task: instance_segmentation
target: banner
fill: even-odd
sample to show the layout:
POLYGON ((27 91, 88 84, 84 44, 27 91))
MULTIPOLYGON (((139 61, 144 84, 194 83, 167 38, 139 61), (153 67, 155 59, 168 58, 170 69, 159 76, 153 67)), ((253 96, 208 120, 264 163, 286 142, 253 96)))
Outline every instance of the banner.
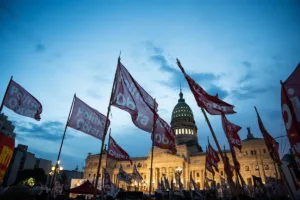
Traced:
POLYGON ((233 110, 234 106, 223 101, 218 98, 218 95, 214 96, 209 95, 204 89, 200 86, 189 76, 185 73, 184 69, 178 59, 177 58, 177 63, 179 67, 184 75, 192 92, 199 107, 203 107, 209 114, 214 115, 221 115, 222 113, 227 114, 232 114, 237 113, 233 110))
POLYGON ((131 184, 131 180, 128 174, 123 170, 122 165, 120 165, 119 172, 117 176, 118 180, 121 181, 128 183, 126 184, 131 184))
POLYGON ((103 169, 104 181, 104 190, 106 191, 110 191, 112 186, 111 184, 112 184, 109 173, 107 171, 104 167, 103 169))
POLYGON ((282 86, 283 86, 281 90, 281 99, 282 115, 291 147, 291 148, 296 156, 296 160, 298 167, 299 170, 300 168, 300 113, 300 105, 299 107, 300 101, 300 62, 293 72, 283 84, 282 86))
POLYGON ((138 181, 136 182, 141 183, 143 179, 139 172, 138 171, 135 164, 134 165, 132 175, 133 176, 131 176, 133 180, 138 181))
POLYGON ((233 146, 241 150, 242 146, 240 136, 239 138, 238 131, 242 130, 241 129, 241 127, 232 123, 229 121, 228 120, 224 114, 222 114, 222 124, 224 132, 228 139, 230 146, 233 146))
MULTIPOLYGON (((236 153, 234 147, 238 148, 240 151, 242 147, 240 138, 238 134, 238 131, 241 130, 241 127, 234 124, 229 121, 228 120, 224 114, 222 114, 222 124, 224 132, 228 140, 230 149, 232 156, 233 161, 235 169, 238 171, 240 170, 240 164, 237 159, 236 157, 236 153)), ((241 176, 242 182, 244 182, 243 178, 241 176)))
POLYGON ((154 133, 154 146, 156 146, 163 149, 169 149, 174 155, 177 152, 175 144, 176 144, 175 137, 173 130, 171 128, 162 118, 158 117, 154 133))
POLYGON ((9 137, 3 133, 0 132, 0 180, 3 180, 5 173, 10 163, 13 153, 15 145, 15 140, 9 137))
POLYGON ((107 156, 110 158, 112 158, 119 161, 124 161, 128 160, 132 165, 132 161, 126 151, 123 150, 115 141, 110 135, 109 137, 108 152, 107 156))
MULTIPOLYGON (((77 130, 83 132, 96 138, 102 140, 105 134, 106 134, 104 128, 105 128, 106 116, 105 116, 96 110, 92 108, 75 96, 74 98, 74 102, 71 116, 68 122, 68 126, 77 130)), ((108 120, 108 123, 107 130, 110 124, 109 118, 108 120)))
POLYGON ((8 87, 7 91, 5 95, 4 103, 3 105, 12 110, 16 113, 25 116, 36 119, 38 122, 41 118, 40 115, 42 112, 42 104, 33 96, 22 87, 18 84, 12 80, 11 80, 8 87))
POLYGON ((218 173, 218 162, 220 162, 220 159, 217 152, 213 148, 208 141, 208 144, 207 155, 206 155, 208 160, 207 161, 212 167, 213 165, 215 169, 218 173))
POLYGON ((206 152, 205 164, 205 168, 214 175, 215 174, 213 169, 212 166, 211 162, 208 161, 212 158, 208 157, 209 156, 207 147, 206 149, 207 154, 206 152))
POLYGON ((279 145, 276 141, 267 131, 264 126, 262 122, 259 114, 255 106, 255 110, 257 115, 259 127, 261 132, 263 136, 267 147, 271 157, 276 163, 281 164, 281 162, 278 151, 279 147, 279 145))
POLYGON ((152 97, 136 82, 124 66, 123 66, 119 60, 118 64, 114 86, 111 104, 117 107, 130 113, 133 123, 139 128, 147 132, 151 133, 153 126, 153 118, 154 118, 153 114, 157 112, 158 105, 152 97))

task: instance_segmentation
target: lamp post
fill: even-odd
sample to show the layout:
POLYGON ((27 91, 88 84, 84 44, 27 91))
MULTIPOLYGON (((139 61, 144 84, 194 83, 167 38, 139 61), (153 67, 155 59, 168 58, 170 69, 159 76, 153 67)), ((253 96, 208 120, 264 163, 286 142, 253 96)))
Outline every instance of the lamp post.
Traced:
MULTIPOLYGON (((51 167, 51 171, 49 173, 50 177, 51 177, 55 174, 58 175, 60 172, 61 170, 62 172, 63 168, 60 164, 59 166, 60 162, 60 161, 59 159, 56 163, 56 173, 53 172, 55 172, 55 166, 53 166, 51 167)), ((55 185, 56 177, 53 177, 54 181, 54 183, 55 185)), ((50 182, 51 184, 51 180, 52 178, 50 178, 50 182)))

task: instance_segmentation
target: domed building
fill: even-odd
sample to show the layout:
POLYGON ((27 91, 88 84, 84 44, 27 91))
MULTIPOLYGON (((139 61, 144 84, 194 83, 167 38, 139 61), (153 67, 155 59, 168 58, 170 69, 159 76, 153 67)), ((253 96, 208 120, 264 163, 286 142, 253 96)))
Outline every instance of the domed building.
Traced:
MULTIPOLYGON (((205 180, 205 160, 206 156, 198 142, 198 129, 196 125, 193 113, 191 109, 183 97, 183 94, 180 90, 178 103, 174 107, 171 118, 171 126, 175 133, 177 153, 175 156, 168 150, 155 147, 153 155, 153 189, 152 193, 160 186, 158 184, 164 176, 171 180, 175 180, 174 175, 176 171, 181 171, 181 179, 185 189, 189 189, 190 175, 191 174, 199 188, 203 189, 205 180)), ((242 175, 247 184, 252 185, 252 176, 261 176, 264 182, 264 174, 267 176, 273 176, 277 174, 271 158, 263 139, 253 137, 249 128, 247 138, 242 141, 242 151, 237 151, 237 158, 240 163, 242 175)), ((127 190, 139 190, 147 193, 149 189, 151 158, 151 149, 149 149, 149 153, 143 157, 132 157, 133 164, 137 165, 137 169, 143 178, 143 182, 137 185, 133 182, 130 186, 118 180, 117 176, 119 172, 119 166, 123 165, 123 170, 131 175, 133 168, 129 161, 117 161, 113 159, 106 159, 107 154, 105 150, 102 159, 102 167, 106 167, 110 175, 113 182, 120 188, 127 190)), ((97 173, 98 162, 100 154, 89 154, 86 159, 86 164, 84 170, 84 178, 93 182, 97 173)), ((219 164, 219 172, 215 176, 215 181, 220 184, 220 177, 225 178, 224 166, 221 160, 219 164)), ((231 163, 232 161, 231 154, 227 149, 226 151, 231 163)), ((208 178, 212 179, 212 173, 207 173, 208 178)), ((220 144, 220 146, 228 142, 223 140, 220 144)), ((175 187, 178 187, 178 183, 175 182, 175 187)), ((219 135, 224 139, 226 137, 219 135)), ((101 189, 101 183, 98 188, 101 189)), ((242 130, 240 134, 243 135, 242 130)))
POLYGON ((176 136, 176 141, 177 145, 181 145, 184 144, 187 146, 190 153, 202 152, 202 148, 199 144, 198 142, 197 129, 194 118, 193 113, 189 106, 185 101, 182 91, 180 91, 179 95, 179 99, 177 104, 174 108, 172 113, 171 126, 176 136))

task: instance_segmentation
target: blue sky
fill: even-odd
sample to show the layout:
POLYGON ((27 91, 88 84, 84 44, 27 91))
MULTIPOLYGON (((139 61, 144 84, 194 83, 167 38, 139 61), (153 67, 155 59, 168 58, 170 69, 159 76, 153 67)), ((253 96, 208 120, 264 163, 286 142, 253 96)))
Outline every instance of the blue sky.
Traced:
MULTIPOLYGON (((227 102, 235 105, 237 114, 228 116, 229 120, 243 127, 239 134, 244 139, 247 133, 246 127, 250 126, 255 137, 261 137, 253 107, 257 106, 266 127, 274 137, 284 134, 283 122, 281 117, 280 98, 280 79, 285 80, 298 64, 300 52, 300 5, 298 1, 146 1, 93 1, 71 0, 59 1, 1 0, 0 5, 0 95, 4 94, 10 76, 39 99, 43 106, 42 120, 38 123, 32 119, 19 116, 6 108, 2 111, 16 124, 17 142, 28 145, 30 150, 38 156, 55 160, 74 92, 81 99, 104 114, 106 114, 114 72, 116 68, 118 53, 122 50, 122 62, 139 83, 156 99, 159 105, 159 114, 170 123, 172 110, 178 99, 180 80, 183 84, 183 91, 186 101, 193 110, 198 129, 199 143, 205 148, 207 137, 210 133, 202 115, 175 62, 178 57, 186 71, 211 94, 217 93, 227 102)), ((111 120, 112 136, 132 156, 144 156, 148 154, 151 144, 150 135, 134 126, 128 113, 113 107, 111 120)), ((65 168, 74 169, 76 165, 82 167, 88 152, 99 153, 101 141, 69 128, 63 148, 61 161, 65 168)), ((222 145, 224 136, 219 116, 209 116, 222 145)), ((287 150, 286 138, 281 138, 280 143, 280 151, 287 150)))

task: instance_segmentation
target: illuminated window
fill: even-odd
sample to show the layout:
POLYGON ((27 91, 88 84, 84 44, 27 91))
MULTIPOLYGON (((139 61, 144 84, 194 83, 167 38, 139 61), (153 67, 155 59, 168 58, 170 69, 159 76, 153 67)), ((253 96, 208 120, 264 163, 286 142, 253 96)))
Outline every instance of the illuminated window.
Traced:
POLYGON ((180 135, 181 133, 181 129, 178 129, 179 133, 180 135))

